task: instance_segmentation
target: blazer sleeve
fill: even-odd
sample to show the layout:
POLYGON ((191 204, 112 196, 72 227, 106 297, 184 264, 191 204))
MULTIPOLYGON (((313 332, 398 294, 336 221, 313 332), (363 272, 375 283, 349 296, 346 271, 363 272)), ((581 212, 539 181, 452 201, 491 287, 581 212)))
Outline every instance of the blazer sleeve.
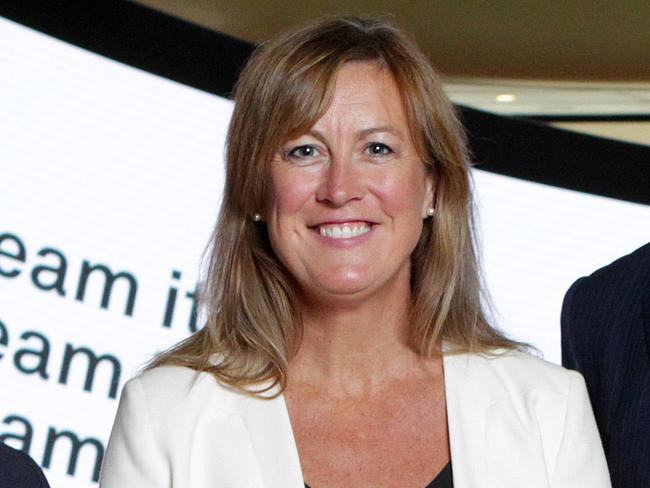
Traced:
POLYGON ((555 471, 551 484, 552 488, 570 488, 579 487, 602 488, 612 488, 603 448, 583 378, 579 373, 569 371, 570 381, 565 410, 564 429, 558 452, 555 471))
POLYGON ((135 378, 129 381, 125 386, 122 392, 116 416, 103 463, 99 484, 100 488, 164 488, 170 486, 169 470, 159 444, 156 440, 151 424, 144 390, 139 379, 135 378))

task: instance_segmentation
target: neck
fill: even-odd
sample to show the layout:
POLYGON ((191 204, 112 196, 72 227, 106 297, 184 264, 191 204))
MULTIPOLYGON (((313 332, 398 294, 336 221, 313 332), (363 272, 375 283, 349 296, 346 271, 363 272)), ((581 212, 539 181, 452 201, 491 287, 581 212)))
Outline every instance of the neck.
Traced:
POLYGON ((367 299, 354 302, 337 303, 334 299, 302 307, 303 325, 303 336, 300 349, 292 361, 289 373, 289 382, 294 384, 308 384, 314 387, 338 390, 347 394, 377 390, 391 381, 400 379, 421 369, 423 361, 409 346, 409 314, 411 306, 410 286, 408 276, 394 286, 367 299))

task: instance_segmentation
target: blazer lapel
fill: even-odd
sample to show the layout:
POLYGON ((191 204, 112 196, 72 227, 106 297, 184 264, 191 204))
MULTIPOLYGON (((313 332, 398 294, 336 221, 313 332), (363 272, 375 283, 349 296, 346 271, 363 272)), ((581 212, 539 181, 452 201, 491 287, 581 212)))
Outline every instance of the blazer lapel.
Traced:
POLYGON ((273 399, 262 399, 254 398, 249 401, 243 412, 243 419, 260 469, 264 488, 304 488, 300 464, 296 446, 284 399, 281 395, 273 399))
POLYGON ((454 488, 468 488, 485 487, 487 476, 486 453, 486 420, 487 410, 492 400, 492 394, 488 385, 483 384, 480 380, 480 376, 474 373, 471 355, 466 354, 450 355, 445 354, 443 358, 444 374, 449 436, 454 488))

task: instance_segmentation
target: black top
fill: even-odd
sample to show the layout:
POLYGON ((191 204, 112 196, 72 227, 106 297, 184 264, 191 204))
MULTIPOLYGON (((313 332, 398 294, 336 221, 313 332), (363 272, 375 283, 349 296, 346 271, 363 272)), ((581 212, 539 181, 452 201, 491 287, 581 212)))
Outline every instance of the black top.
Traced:
MULTIPOLYGON (((452 471, 451 462, 449 462, 438 474, 425 488, 453 488, 452 475, 452 471)), ((305 484, 305 488, 311 488, 306 483, 305 484)))

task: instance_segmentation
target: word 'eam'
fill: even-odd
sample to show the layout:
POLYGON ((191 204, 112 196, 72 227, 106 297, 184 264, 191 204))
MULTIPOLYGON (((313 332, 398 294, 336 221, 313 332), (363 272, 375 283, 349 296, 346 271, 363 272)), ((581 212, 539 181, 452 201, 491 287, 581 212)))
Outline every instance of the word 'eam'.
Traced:
MULTIPOLYGON (((114 272, 105 264, 89 262, 83 259, 74 287, 75 291, 74 295, 76 300, 83 302, 91 276, 97 276, 103 278, 103 285, 100 304, 101 308, 107 309, 111 300, 112 289, 118 281, 124 284, 127 290, 124 314, 132 317, 134 309, 138 285, 134 275, 126 271, 114 272)), ((68 262, 62 251, 52 247, 43 247, 35 254, 43 261, 32 267, 31 272, 31 280, 34 286, 43 291, 52 291, 63 297, 67 294, 67 286, 68 262)), ((27 261, 27 250, 25 244, 17 235, 3 232, 0 236, 0 276, 7 278, 16 278, 23 272, 27 261)))
MULTIPOLYGON (((44 380, 50 380, 53 367, 56 371, 55 377, 60 385, 67 385, 72 372, 75 377, 83 377, 83 391, 92 392, 98 368, 103 363, 103 376, 109 378, 108 385, 108 397, 112 399, 116 398, 122 370, 121 362, 114 355, 106 353, 99 355, 88 347, 66 343, 60 364, 53 365, 50 358, 51 350, 50 340, 43 334, 32 330, 28 330, 19 335, 20 342, 18 347, 12 353, 14 366, 18 372, 30 376, 35 375, 44 380), (86 365, 81 367, 73 368, 73 364, 86 365)), ((17 341, 11 340, 8 328, 0 320, 0 362, 15 346, 17 341)))

